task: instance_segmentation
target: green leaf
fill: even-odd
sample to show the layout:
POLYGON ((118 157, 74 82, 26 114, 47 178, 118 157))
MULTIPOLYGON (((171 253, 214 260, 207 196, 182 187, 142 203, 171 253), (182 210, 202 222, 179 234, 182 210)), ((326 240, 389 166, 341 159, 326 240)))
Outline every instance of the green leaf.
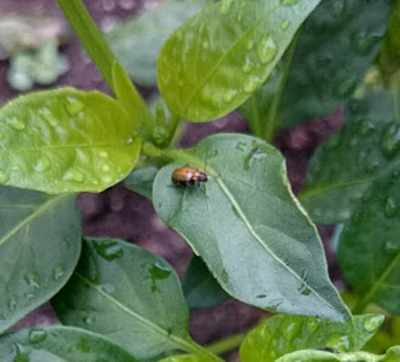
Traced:
POLYGON ((172 32, 187 19, 199 11, 206 5, 214 2, 211 0, 186 0, 184 3, 180 0, 169 0, 154 8, 148 10, 138 17, 123 23, 117 25, 106 35, 106 39, 109 43, 112 49, 131 77, 139 84, 145 86, 156 86, 156 58, 163 44, 172 32))
POLYGON ((400 347, 391 347, 384 356, 379 356, 361 351, 352 353, 342 353, 338 354, 329 352, 322 351, 308 350, 304 350, 295 352, 282 357, 276 360, 276 362, 346 362, 398 362, 400 359, 400 347))
POLYGON ((75 204, 75 195, 50 196, 37 192, 1 187, 0 194, 0 332, 4 331, 28 313, 47 301, 51 297, 65 284, 71 275, 78 261, 81 247, 81 232, 80 215, 75 204))
POLYGON ((240 106, 267 78, 289 45, 295 33, 302 23, 318 4, 321 0, 297 0, 293 1, 281 0, 224 0, 216 4, 207 7, 176 30, 163 46, 158 59, 158 83, 161 92, 171 110, 190 121, 207 121, 224 115, 240 106))
POLYGON ((354 213, 342 232, 339 243, 338 255, 340 264, 345 277, 348 282, 360 294, 361 299, 355 307, 354 312, 361 313, 368 303, 375 303, 392 313, 400 314, 400 241, 399 237, 400 229, 399 217, 400 213, 400 166, 391 173, 375 181, 365 193, 354 213))
POLYGON ((318 223, 331 224, 347 220, 366 189, 374 180, 398 163, 400 156, 400 118, 399 109, 397 105, 400 100, 400 96, 383 91, 375 94, 371 94, 360 100, 351 100, 346 107, 345 122, 344 126, 325 143, 314 155, 311 161, 307 177, 307 184, 305 188, 299 195, 299 199, 310 214, 313 220, 318 223))
POLYGON ((26 329, 0 337, 1 362, 10 362, 98 362, 102 361, 125 362, 136 362, 137 360, 129 353, 107 339, 99 335, 83 330, 77 328, 57 326, 37 329, 26 329))
POLYGON ((281 60, 276 70, 263 86, 255 92, 247 102, 241 107, 241 111, 249 122, 256 135, 270 140, 276 131, 325 114, 341 105, 347 97, 351 95, 357 86, 363 79, 368 68, 376 57, 381 39, 385 33, 392 6, 387 0, 379 0, 366 4, 364 0, 345 0, 337 1, 323 0, 305 22, 298 37, 294 42, 288 53, 281 60))
POLYGON ((274 311, 315 316, 342 321, 348 318, 348 312, 328 278, 322 245, 315 228, 299 205, 292 193, 287 179, 284 159, 278 151, 261 140, 250 136, 230 134, 219 134, 205 139, 195 148, 188 151, 176 151, 167 155, 180 162, 162 168, 154 181, 153 198, 156 211, 168 225, 182 235, 195 251, 205 262, 225 291, 243 302, 274 311), (175 168, 187 164, 201 168, 206 158, 209 180, 202 188, 179 187, 171 183, 171 175, 175 168))
POLYGON ((96 92, 83 92, 70 88, 64 88, 51 91, 37 92, 15 99, 0 110, 0 184, 32 189, 53 193, 92 191, 101 191, 119 182, 132 170, 140 151, 140 140, 132 138, 133 126, 126 113, 117 102, 103 94, 96 92))
POLYGON ((158 362, 212 362, 216 360, 204 356, 194 355, 176 355, 162 360, 158 362))
POLYGON ((373 314, 357 316, 345 323, 331 322, 309 317, 304 317, 284 315, 278 315, 266 320, 248 334, 242 344, 240 350, 240 355, 243 362, 250 362, 254 361, 263 362, 273 362, 278 358, 286 354, 297 350, 328 347, 343 352, 357 351, 362 348, 365 344, 376 332, 382 323, 384 319, 383 315, 373 314))
POLYGON ((146 197, 151 200, 152 198, 152 193, 153 183, 159 168, 153 166, 143 167, 144 168, 135 169, 124 181, 124 186, 129 189, 141 195, 146 197))
POLYGON ((104 335, 140 359, 145 359, 171 350, 188 348, 191 341, 187 331, 188 325, 188 312, 176 273, 166 261, 137 246, 113 239, 99 238, 87 238, 84 242, 82 255, 76 271, 64 289, 52 299, 52 304, 61 321, 65 324, 78 326, 104 335))
POLYGON ((183 290, 188 306, 190 310, 199 309, 210 308, 218 305, 229 299, 230 297, 220 286, 207 267, 203 260, 199 257, 193 256, 186 271, 186 272, 183 284, 183 290))

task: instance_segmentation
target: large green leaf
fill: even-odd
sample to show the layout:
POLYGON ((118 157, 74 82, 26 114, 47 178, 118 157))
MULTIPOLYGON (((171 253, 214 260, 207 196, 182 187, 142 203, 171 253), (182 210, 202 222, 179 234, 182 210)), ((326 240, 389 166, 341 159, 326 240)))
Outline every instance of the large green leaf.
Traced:
POLYGON ((157 56, 163 44, 171 33, 187 19, 199 11, 206 5, 212 3, 212 0, 186 0, 184 3, 180 0, 168 0, 158 6, 147 11, 138 17, 121 24, 117 24, 106 36, 111 48, 134 81, 145 86, 156 86, 156 62, 157 56))
POLYGON ((158 168, 154 166, 142 167, 144 168, 135 169, 124 181, 124 186, 129 189, 139 194, 148 198, 148 199, 152 199, 152 193, 153 183, 156 175, 158 171, 158 168))
POLYGON ((176 163, 169 165, 160 170, 154 182, 153 198, 156 211, 168 225, 184 237, 192 247, 196 254, 200 255, 221 285, 230 295, 249 304, 279 312, 317 316, 341 321, 348 317, 348 312, 328 278, 324 253, 316 229, 299 205, 292 193, 287 179, 284 159, 278 151, 261 140, 250 136, 230 134, 220 134, 204 139, 194 150, 174 152, 176 163), (201 188, 179 187, 171 183, 171 175, 175 168, 188 163, 201 168, 206 158, 209 181, 201 188))
POLYGON ((385 33, 392 5, 387 0, 379 0, 369 3, 364 0, 341 0, 337 1, 323 0, 306 21, 298 37, 273 74, 261 88, 255 92, 241 108, 241 111, 249 122, 255 134, 269 140, 277 130, 288 127, 309 119, 323 115, 341 105, 346 98, 351 95, 358 83, 362 81, 366 71, 376 57, 381 39, 385 33))
POLYGON ((63 290, 51 302, 58 316, 64 324, 79 326, 106 336, 141 359, 152 357, 167 351, 190 348, 191 340, 188 334, 188 312, 176 273, 169 264, 162 259, 139 247, 118 240, 89 238, 85 240, 81 259, 73 276, 63 290))
POLYGON ((102 191, 123 179, 133 168, 140 149, 140 141, 132 137, 133 125, 123 108, 114 100, 99 92, 83 92, 70 88, 39 92, 20 97, 10 102, 0 110, 0 184, 54 193, 89 191, 102 191))
POLYGON ((224 115, 241 105, 258 87, 262 85, 285 51, 297 30, 302 23, 318 4, 321 0, 224 0, 216 4, 207 7, 176 30, 163 46, 158 59, 158 83, 161 92, 171 110, 190 121, 207 121, 224 115))
POLYGON ((332 136, 314 155, 309 168, 306 187, 299 195, 300 200, 315 222, 328 224, 345 221, 351 214, 354 208, 368 186, 378 177, 399 162, 400 156, 400 118, 399 109, 396 105, 400 100, 399 94, 392 95, 385 91, 367 96, 360 100, 351 100, 346 107, 345 123, 341 130, 332 136))
POLYGON ((346 323, 331 322, 318 319, 317 318, 282 315, 275 316, 266 320, 248 334, 242 344, 240 350, 240 354, 242 362, 273 362, 278 358, 288 353, 299 350, 305 349, 329 347, 343 352, 358 351, 375 334, 385 318, 381 315, 371 314, 370 315, 356 316, 351 320, 346 323))
POLYGON ((76 207, 74 195, 50 196, 37 192, 20 190, 1 186, 0 191, 0 332, 4 331, 28 313, 47 301, 51 297, 65 284, 71 275, 78 261, 81 247, 81 225, 79 212, 76 207))
POLYGON ((137 360, 129 353, 114 343, 101 336, 81 329, 70 327, 55 326, 37 329, 26 329, 0 337, 1 362, 98 362, 102 361, 123 362, 136 362, 137 360))
POLYGON ((338 353, 322 351, 310 350, 304 350, 291 353, 276 360, 276 362, 379 362, 400 362, 400 347, 391 347, 384 356, 378 356, 370 353, 359 351, 361 352, 345 353, 338 353))
POLYGON ((361 300, 355 308, 355 312, 361 312, 367 304, 373 302, 393 313, 400 314, 400 225, 399 221, 400 213, 400 167, 398 166, 394 171, 374 182, 366 192, 351 218, 341 233, 338 252, 339 261, 343 272, 346 279, 361 296, 361 300))
POLYGON ((177 355, 162 360, 158 362, 211 362, 216 361, 213 359, 208 357, 196 355, 177 355))

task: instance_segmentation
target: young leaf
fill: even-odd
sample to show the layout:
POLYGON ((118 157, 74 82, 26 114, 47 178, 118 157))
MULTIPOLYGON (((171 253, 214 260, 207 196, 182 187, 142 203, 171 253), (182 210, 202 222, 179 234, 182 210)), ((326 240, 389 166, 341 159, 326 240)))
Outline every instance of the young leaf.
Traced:
POLYGON ((378 356, 370 353, 359 351, 361 352, 347 353, 335 353, 323 351, 309 350, 304 350, 291 353, 280 358, 274 362, 362 362, 398 362, 400 359, 400 347, 391 347, 384 356, 378 356))
POLYGON ((152 198, 152 193, 153 183, 159 168, 152 166, 148 166, 150 167, 145 167, 134 170, 123 182, 125 187, 141 195, 146 197, 151 200, 152 198))
POLYGON ((114 100, 103 94, 96 92, 83 92, 70 88, 32 93, 12 101, 0 110, 0 184, 32 189, 52 193, 91 191, 102 191, 123 179, 133 168, 140 150, 140 140, 132 138, 133 126, 124 109, 114 100))
POLYGON ((297 350, 328 347, 343 352, 357 351, 362 348, 365 344, 376 332, 382 323, 384 319, 383 315, 372 314, 368 315, 357 316, 345 323, 331 322, 309 317, 304 317, 284 315, 278 315, 267 319, 249 333, 243 342, 240 349, 240 354, 242 362, 250 362, 254 361, 263 362, 273 362, 278 358, 284 355, 297 350))
POLYGON ((102 361, 125 362, 137 362, 138 360, 125 350, 109 340, 99 335, 81 329, 70 327, 55 326, 37 329, 26 329, 0 337, 0 341, 1 361, 8 362, 96 362, 102 361))
POLYGON ((176 30, 163 46, 158 59, 158 83, 161 92, 171 110, 190 121, 207 121, 224 115, 241 105, 267 78, 287 48, 298 28, 321 0, 235 0, 224 0, 216 4, 207 7, 176 30))
POLYGON ((157 85, 156 78, 156 58, 163 44, 171 33, 182 23, 199 11, 206 5, 214 2, 211 0, 186 0, 184 4, 179 0, 168 0, 156 7, 148 10, 138 17, 123 23, 117 25, 105 36, 111 48, 132 78, 140 85, 153 87, 157 85))
POLYGON ((161 362, 214 362, 215 360, 204 356, 194 355, 177 355, 158 361, 161 362))
POLYGON ((190 310, 199 309, 210 308, 220 304, 229 299, 230 297, 220 286, 208 269, 201 257, 193 256, 186 271, 186 272, 183 284, 183 290, 188 306, 190 310))
POLYGON ((314 226, 300 207, 292 193, 287 179, 284 159, 278 151, 261 140, 250 136, 230 134, 220 134, 203 139, 194 150, 174 152, 180 164, 171 164, 160 170, 154 182, 153 198, 156 211, 168 225, 184 237, 198 255, 200 255, 225 291, 243 302, 274 311, 315 316, 342 321, 348 318, 348 312, 328 278, 322 245, 314 226), (171 183, 171 175, 175 168, 188 163, 195 167, 201 167, 207 159, 207 171, 210 180, 201 188, 179 187, 171 183))
POLYGON ((399 237, 400 229, 399 217, 400 213, 400 169, 398 166, 394 171, 374 182, 366 192, 351 218, 342 232, 339 243, 338 255, 340 264, 346 279, 362 297, 354 309, 354 313, 361 313, 369 303, 375 303, 392 313, 400 314, 400 241, 399 237))
POLYGON ((397 95, 383 91, 375 94, 371 94, 360 100, 351 100, 346 107, 345 123, 341 130, 336 133, 321 147, 317 150, 311 162, 307 177, 307 185, 299 195, 299 199, 311 215, 312 219, 317 223, 330 224, 345 221, 351 214, 366 189, 373 181, 399 161, 400 157, 400 118, 399 109, 395 106, 400 99, 397 95))
POLYGON ((41 193, 4 187, 0 187, 0 218, 1 222, 0 241, 0 332, 4 331, 28 313, 47 301, 51 297, 65 284, 71 275, 78 261, 81 247, 81 231, 80 216, 76 206, 74 195, 49 196, 41 193))
POLYGON ((81 258, 75 273, 63 290, 53 298, 52 304, 61 321, 65 324, 78 326, 106 336, 133 354, 140 359, 146 359, 171 350, 190 348, 191 340, 188 334, 188 310, 180 286, 178 277, 170 265, 162 259, 139 247, 118 240, 101 238, 89 238, 85 239, 81 258))

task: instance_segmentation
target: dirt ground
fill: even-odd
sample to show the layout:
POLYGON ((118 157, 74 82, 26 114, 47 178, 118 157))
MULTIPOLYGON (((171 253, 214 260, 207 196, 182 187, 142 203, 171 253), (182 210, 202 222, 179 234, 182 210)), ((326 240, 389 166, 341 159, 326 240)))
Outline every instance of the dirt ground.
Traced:
MULTIPOLYGON (((192 252, 187 244, 173 231, 168 229, 155 213, 151 204, 148 200, 125 189, 120 185, 99 194, 82 194, 78 199, 78 204, 82 212, 85 235, 117 237, 142 246, 168 260, 182 277, 192 252)), ((301 125, 278 135, 274 143, 286 157, 290 181, 295 192, 299 191, 304 184, 308 161, 317 146, 341 125, 342 112, 338 110, 326 118, 301 125)), ((266 312, 245 305, 236 301, 231 300, 215 308, 192 313, 190 331, 195 340, 201 343, 208 343, 219 338, 247 330, 256 323, 266 312)), ((62 86, 70 85, 80 89, 95 89, 107 91, 105 84, 89 59, 84 55, 76 38, 72 38, 69 44, 63 48, 63 53, 67 56, 70 63, 70 71, 59 79, 57 85, 62 86)), ((116 21, 128 18, 144 9, 155 5, 157 1, 147 0, 85 0, 85 4, 101 29, 108 30, 116 21)), ((181 142, 182 148, 194 145, 206 135, 222 132, 248 132, 248 127, 239 114, 233 113, 219 120, 205 124, 193 124, 188 126, 187 132, 181 142)), ((25 13, 30 12, 53 15, 64 21, 61 13, 53 0, 0 0, 0 15, 15 13, 25 13)), ((22 320, 13 329, 27 326, 48 324, 54 321, 55 317, 49 305, 45 305, 22 320)), ((326 246, 331 275, 334 282, 338 285, 342 284, 335 257, 327 245, 332 232, 332 227, 325 227, 319 229, 326 246)), ((6 80, 7 62, 0 62, 0 106, 18 94, 7 86, 6 80)), ((151 90, 143 90, 145 94, 149 94, 151 90)))

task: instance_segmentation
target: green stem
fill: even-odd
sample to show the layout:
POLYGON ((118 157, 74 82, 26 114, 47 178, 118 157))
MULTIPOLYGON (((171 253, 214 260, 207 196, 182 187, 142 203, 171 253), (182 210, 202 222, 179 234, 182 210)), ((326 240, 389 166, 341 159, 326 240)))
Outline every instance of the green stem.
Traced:
POLYGON ((223 362, 225 361, 207 349, 198 344, 191 340, 186 343, 181 343, 184 341, 179 341, 181 342, 180 344, 183 349, 187 352, 195 355, 199 355, 206 356, 208 357, 210 361, 223 362))
POLYGON ((234 335, 233 335, 214 342, 204 347, 207 349, 207 350, 217 355, 223 354, 234 350, 238 348, 241 344, 246 335, 246 333, 239 333, 234 335))
POLYGON ((104 38, 86 9, 80 0, 56 0, 59 6, 82 44, 103 77, 105 81, 111 90, 114 91, 112 76, 112 71, 113 65, 116 59, 104 38))

